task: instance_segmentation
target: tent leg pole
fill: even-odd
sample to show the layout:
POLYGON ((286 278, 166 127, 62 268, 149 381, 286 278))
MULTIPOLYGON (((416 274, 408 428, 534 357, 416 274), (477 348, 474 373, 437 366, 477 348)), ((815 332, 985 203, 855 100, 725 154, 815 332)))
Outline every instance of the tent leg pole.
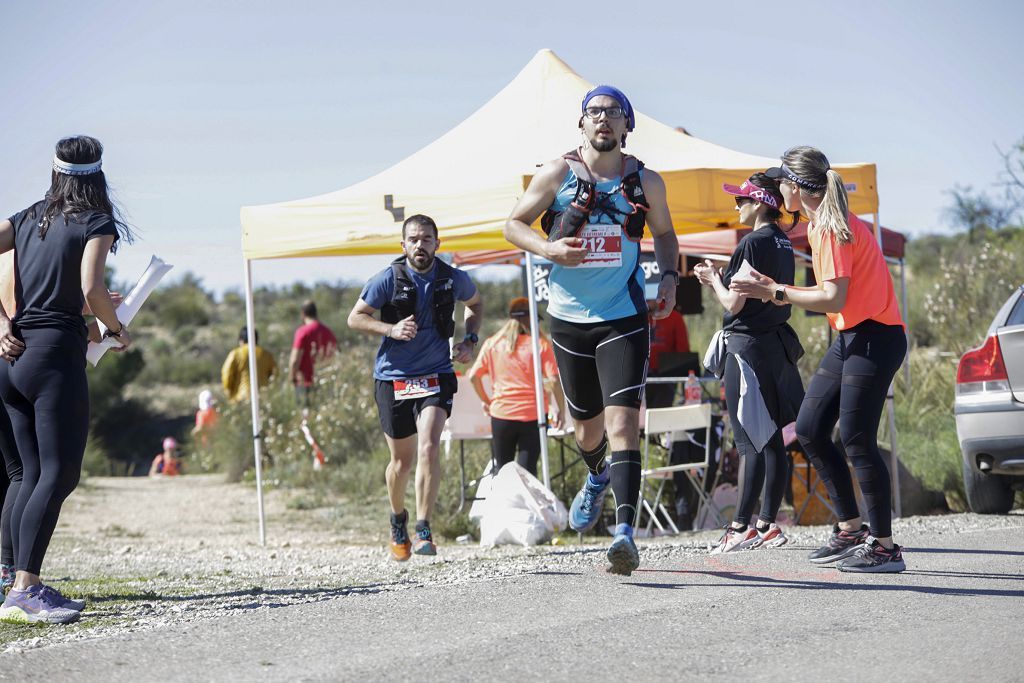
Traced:
POLYGON ((539 336, 539 320, 537 304, 534 294, 535 290, 535 283, 533 269, 533 254, 526 250, 525 256, 529 309, 529 313, 531 324, 531 341, 534 370, 535 396, 538 429, 540 438, 542 474, 543 483, 550 491, 551 485, 550 476, 546 421, 546 412, 544 406, 544 391, 539 336))
POLYGON ((262 458, 261 421, 258 388, 258 380, 256 360, 256 349, 252 275, 251 266, 251 260, 245 259, 244 265, 246 304, 246 316, 248 340, 249 379, 256 482, 259 531, 259 545, 266 546, 265 521, 262 484, 262 458))

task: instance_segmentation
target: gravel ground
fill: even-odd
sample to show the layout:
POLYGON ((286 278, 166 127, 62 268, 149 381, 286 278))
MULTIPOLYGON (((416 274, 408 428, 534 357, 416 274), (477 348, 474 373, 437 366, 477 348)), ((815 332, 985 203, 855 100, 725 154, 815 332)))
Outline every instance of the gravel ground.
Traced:
MULTIPOLYGON (((217 476, 191 476, 165 480, 130 478, 91 478, 67 502, 44 569, 44 577, 69 594, 88 597, 89 603, 80 623, 64 627, 33 627, 0 625, 0 643, 8 654, 89 639, 107 639, 160 628, 188 627, 245 611, 325 602, 348 596, 366 596, 514 578, 530 574, 592 573, 602 560, 606 538, 531 548, 443 544, 438 558, 418 558, 401 565, 387 560, 382 532, 356 508, 302 511, 289 510, 285 504, 289 494, 273 491, 266 496, 268 545, 258 546, 254 490, 249 486, 223 483, 217 476)), ((941 546, 943 537, 994 528, 1024 530, 1024 513, 995 518, 966 514, 908 518, 895 522, 895 537, 930 538, 941 546)), ((709 531, 640 541, 643 566, 694 565, 719 533, 709 531)), ((816 547, 827 532, 823 526, 791 528, 791 546, 816 547)))

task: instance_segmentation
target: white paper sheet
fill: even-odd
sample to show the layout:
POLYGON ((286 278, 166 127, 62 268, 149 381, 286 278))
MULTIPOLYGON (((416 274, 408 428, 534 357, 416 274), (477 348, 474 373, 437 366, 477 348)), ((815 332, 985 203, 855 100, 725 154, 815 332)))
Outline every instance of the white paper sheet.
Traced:
POLYGON ((750 275, 753 270, 752 266, 748 260, 744 259, 737 271, 732 278, 733 280, 737 279, 746 280, 750 279, 750 275))
MULTIPOLYGON (((118 320, 128 326, 159 282, 174 266, 164 262, 156 256, 152 256, 150 263, 138 282, 126 296, 116 310, 118 320)), ((100 343, 90 342, 87 351, 87 360, 95 366, 108 348, 115 348, 121 346, 115 338, 108 337, 100 343)), ((106 326, 101 322, 97 321, 101 335, 107 330, 106 326)))
MULTIPOLYGON (((742 280, 750 280, 753 268, 747 259, 744 259, 731 281, 742 280)), ((763 303, 767 303, 769 299, 760 299, 763 303)))

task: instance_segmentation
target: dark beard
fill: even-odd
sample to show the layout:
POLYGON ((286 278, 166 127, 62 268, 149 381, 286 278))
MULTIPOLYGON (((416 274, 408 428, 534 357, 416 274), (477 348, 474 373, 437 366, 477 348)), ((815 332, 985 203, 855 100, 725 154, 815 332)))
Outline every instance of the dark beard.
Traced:
POLYGON ((425 265, 420 265, 415 256, 411 256, 407 258, 409 262, 417 271, 426 273, 432 266, 434 261, 435 256, 427 256, 425 265))
POLYGON ((608 138, 609 139, 595 140, 590 141, 592 147, 599 152, 607 152, 613 150, 618 146, 618 142, 614 139, 608 138))

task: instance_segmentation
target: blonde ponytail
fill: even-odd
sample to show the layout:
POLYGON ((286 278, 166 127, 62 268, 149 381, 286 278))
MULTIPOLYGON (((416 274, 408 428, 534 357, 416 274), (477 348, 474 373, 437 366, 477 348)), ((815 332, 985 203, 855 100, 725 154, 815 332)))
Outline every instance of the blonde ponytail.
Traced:
POLYGON ((520 325, 515 319, 509 318, 499 330, 498 335, 505 344, 509 353, 514 352, 520 332, 520 325))
POLYGON ((848 213, 848 197, 843 180, 838 172, 832 170, 827 157, 818 149, 808 146, 798 146, 790 149, 782 157, 783 164, 779 176, 797 184, 803 193, 816 197, 822 197, 822 201, 815 213, 814 223, 817 227, 830 234, 841 244, 847 244, 853 242, 853 234, 849 224, 848 213))
POLYGON ((816 225, 825 232, 832 234, 840 244, 850 244, 853 240, 853 236, 848 219, 848 196, 842 177, 834 170, 830 169, 826 171, 827 180, 822 202, 816 212, 816 225))
MULTIPOLYGON (((509 318, 498 331, 495 336, 504 342, 509 353, 514 352, 518 341, 518 337, 522 334, 527 333, 525 328, 519 321, 514 318, 509 318)), ((538 334, 541 339, 546 339, 546 336, 542 330, 538 329, 538 334)))

